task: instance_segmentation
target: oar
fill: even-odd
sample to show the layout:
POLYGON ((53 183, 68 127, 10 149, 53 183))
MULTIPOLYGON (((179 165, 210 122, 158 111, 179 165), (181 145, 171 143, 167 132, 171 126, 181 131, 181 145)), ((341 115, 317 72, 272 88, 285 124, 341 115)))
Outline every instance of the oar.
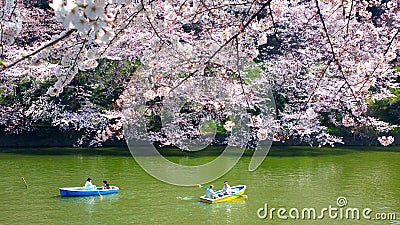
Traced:
POLYGON ((100 194, 99 189, 98 191, 96 186, 96 189, 100 197, 100 200, 104 199, 102 198, 104 197, 100 194))
POLYGON ((249 197, 247 195, 237 194, 231 194, 234 196, 239 196, 244 198, 246 199, 249 197))
POLYGON ((198 189, 199 188, 203 188, 206 189, 208 188, 199 184, 197 184, 198 189))

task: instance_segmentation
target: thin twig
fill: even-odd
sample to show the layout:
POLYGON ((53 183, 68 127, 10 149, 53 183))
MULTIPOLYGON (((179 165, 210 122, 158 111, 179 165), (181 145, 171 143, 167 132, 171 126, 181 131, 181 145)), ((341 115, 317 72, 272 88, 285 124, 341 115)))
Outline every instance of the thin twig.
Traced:
POLYGON ((166 43, 162 37, 161 37, 156 29, 150 20, 149 16, 147 14, 146 16, 147 20, 155 34, 160 40, 163 44, 166 43))
POLYGON ((215 51, 209 58, 208 62, 213 58, 226 46, 241 34, 243 30, 247 28, 250 24, 257 16, 260 13, 269 5, 272 0, 270 0, 268 1, 262 5, 262 7, 255 13, 252 16, 243 26, 241 30, 230 38, 215 51))
MULTIPOLYGON (((116 32, 115 36, 111 39, 109 43, 102 52, 101 55, 104 55, 106 51, 110 48, 110 44, 113 43, 114 40, 121 35, 121 34, 132 22, 137 15, 143 10, 144 10, 144 4, 142 0, 140 6, 140 7, 137 12, 134 13, 129 16, 128 21, 123 27, 116 32)), ((119 11, 118 12, 119 14, 119 11)))
POLYGON ((80 53, 83 49, 87 41, 86 39, 85 39, 82 44, 82 45, 79 50, 78 52, 77 52, 72 65, 70 67, 67 73, 67 74, 64 75, 66 78, 62 83, 62 86, 66 85, 67 78, 69 74, 70 74, 73 69, 77 64, 77 61, 80 53))
POLYGON ((245 98, 248 108, 248 109, 252 108, 250 106, 250 104, 247 98, 244 87, 244 82, 241 76, 239 68, 240 64, 239 47, 239 43, 238 38, 235 38, 236 46, 236 51, 237 67, 237 73, 239 78, 242 91, 243 95, 245 98))
POLYGON ((390 41, 387 46, 387 48, 384 53, 384 55, 386 55, 390 49, 390 48, 398 34, 399 34, 400 29, 397 29, 397 31, 394 35, 390 41))
POLYGON ((349 16, 346 27, 346 35, 350 34, 349 33, 349 27, 350 21, 352 17, 351 15, 352 15, 353 6, 354 4, 354 0, 351 1, 351 5, 350 9, 349 16))
MULTIPOLYGON (((384 50, 384 55, 386 55, 390 49, 390 48, 398 34, 399 34, 399 30, 397 30, 397 32, 395 34, 392 38, 387 45, 387 47, 385 51, 384 50)), ((374 68, 372 72, 365 78, 367 78, 361 86, 359 90, 360 91, 365 85, 368 81, 368 78, 372 76, 373 76, 373 75, 381 64, 377 64, 374 68)), ((384 62, 386 59, 385 57, 384 62)))
MULTIPOLYGON (((262 6, 257 12, 253 14, 251 18, 244 24, 241 30, 230 38, 223 44, 208 58, 207 62, 204 63, 204 65, 206 65, 210 64, 211 59, 212 59, 226 46, 231 42, 236 39, 237 39, 239 35, 243 32, 257 16, 263 10, 269 5, 272 0, 270 0, 265 3, 262 6)), ((191 73, 177 84, 176 86, 171 89, 172 90, 177 88, 191 77, 195 75, 198 71, 197 69, 196 71, 195 71, 191 73)))
MULTIPOLYGON (((301 112, 305 111, 306 108, 308 104, 314 96, 316 90, 319 85, 320 81, 322 81, 322 79, 325 75, 329 67, 332 62, 332 60, 329 60, 325 68, 323 70, 321 75, 317 77, 320 79, 316 83, 314 87, 312 92, 305 103, 304 104, 300 111, 301 112)), ((297 119, 295 123, 295 125, 299 122, 302 115, 303 114, 300 114, 297 119)))
POLYGON ((340 71, 342 79, 343 79, 348 87, 349 87, 354 98, 357 99, 357 98, 354 92, 343 71, 343 69, 338 59, 334 50, 333 44, 329 35, 327 27, 319 6, 318 0, 315 0, 316 5, 317 9, 317 14, 319 15, 323 28, 325 34, 331 50, 331 52, 333 59, 337 66, 339 71, 340 71))
MULTIPOLYGON (((1 51, 0 56, 2 56, 4 51, 3 38, 3 23, 0 23, 0 30, 1 28, 0 39, 1 51)), ((8 21, 10 21, 14 12, 15 12, 17 5, 17 3, 15 3, 11 12, 9 16, 8 21)), ((3 10, 1 17, 5 16, 3 10)), ((5 4, 3 0, 3 2, 3 7, 5 4)))
POLYGON ((241 22, 242 27, 244 22, 246 18, 246 17, 249 13, 253 6, 256 0, 254 0, 251 4, 247 10, 246 14, 244 15, 241 21, 241 22))

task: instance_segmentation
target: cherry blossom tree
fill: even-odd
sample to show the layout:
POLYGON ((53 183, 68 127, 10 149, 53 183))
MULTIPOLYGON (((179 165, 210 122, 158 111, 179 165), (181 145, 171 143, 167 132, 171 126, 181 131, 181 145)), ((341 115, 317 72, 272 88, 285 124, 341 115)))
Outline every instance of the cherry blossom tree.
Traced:
MULTIPOLYGON (((398 125, 381 121, 368 114, 369 103, 393 96, 391 90, 398 88, 397 73, 392 66, 400 47, 399 36, 400 20, 399 3, 395 1, 349 0, 280 1, 266 0, 182 0, 178 1, 164 0, 131 1, 125 0, 53 0, 48 4, 54 11, 42 11, 65 28, 63 32, 45 38, 46 34, 57 31, 60 27, 53 27, 44 33, 39 41, 33 41, 28 47, 17 41, 24 31, 24 21, 32 19, 22 3, 17 4, 16 0, 5 0, 0 14, 1 32, 1 70, 3 95, 9 95, 13 91, 13 83, 27 75, 40 82, 56 78, 43 97, 24 108, 19 105, 2 105, 2 118, 11 113, 22 127, 44 116, 33 114, 38 111, 51 116, 54 126, 88 123, 101 115, 106 119, 101 126, 93 126, 90 132, 95 134, 91 143, 101 142, 113 136, 122 134, 123 124, 134 124, 145 127, 146 133, 129 130, 129 134, 137 138, 156 141, 164 145, 174 145, 186 149, 203 141, 208 144, 214 138, 207 136, 210 124, 228 134, 239 132, 242 138, 231 137, 227 143, 234 145, 257 147, 260 141, 271 140, 284 142, 292 138, 312 144, 322 145, 342 142, 341 138, 329 133, 328 126, 343 127, 356 134, 370 129, 385 135, 398 125), (79 74, 94 70, 103 59, 125 62, 140 62, 129 80, 120 81, 124 90, 106 111, 93 104, 87 104, 75 112, 66 111, 55 101, 79 74)), ((382 136, 378 139, 384 146, 394 142, 393 137, 382 136)), ((16 129, 7 122, 3 119, 1 123, 10 130, 16 129)), ((81 96, 86 103, 88 96, 81 96)))

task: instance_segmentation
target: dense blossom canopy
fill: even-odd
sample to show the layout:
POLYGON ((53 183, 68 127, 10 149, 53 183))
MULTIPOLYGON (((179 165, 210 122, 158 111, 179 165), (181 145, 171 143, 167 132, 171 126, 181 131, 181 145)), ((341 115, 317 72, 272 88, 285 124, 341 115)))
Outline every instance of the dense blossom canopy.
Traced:
MULTIPOLYGON (((368 129, 384 135, 397 126, 375 118, 368 113, 369 103, 394 96, 392 90, 398 88, 398 75, 393 64, 398 62, 400 18, 399 1, 351 0, 278 1, 268 0, 148 0, 144 1, 116 0, 53 0, 48 5, 53 9, 40 9, 52 26, 44 30, 37 30, 37 41, 23 42, 25 24, 31 23, 38 28, 44 24, 35 20, 34 11, 14 0, 5 0, 0 16, 1 34, 1 96, 15 95, 15 84, 28 76, 37 85, 24 92, 24 102, 12 101, 0 105, 0 122, 10 133, 30 129, 32 122, 47 121, 63 129, 85 130, 81 143, 90 139, 89 144, 95 144, 113 137, 123 137, 123 124, 134 124, 146 126, 146 134, 129 130, 129 135, 167 145, 174 145, 185 149, 198 144, 201 135, 206 143, 212 142, 214 132, 227 133, 227 144, 256 147, 260 140, 284 141, 292 137, 311 144, 323 145, 341 142, 341 138, 331 134, 327 126, 349 128, 354 134, 368 129), (119 81, 118 92, 111 90, 116 96, 107 107, 96 105, 91 99, 92 93, 81 87, 74 86, 74 98, 79 99, 80 105, 74 109, 61 101, 64 92, 96 69, 103 60, 107 62, 136 62, 135 69, 128 76, 116 74, 114 79, 119 81), (35 97, 40 83, 49 82, 47 94, 35 97), (242 140, 228 139, 232 131, 241 133, 242 140), (61 28, 53 24, 55 19, 66 29, 53 36, 61 28)), ((93 90, 112 88, 100 79, 86 83, 93 90)), ((394 143, 392 136, 377 139, 384 145, 394 143)))

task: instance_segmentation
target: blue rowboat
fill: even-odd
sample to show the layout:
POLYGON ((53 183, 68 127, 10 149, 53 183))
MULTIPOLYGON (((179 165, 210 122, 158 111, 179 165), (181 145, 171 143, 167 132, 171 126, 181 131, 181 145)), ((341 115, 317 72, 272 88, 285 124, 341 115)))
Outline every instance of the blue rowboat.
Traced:
POLYGON ((100 187, 99 187, 95 189, 89 189, 82 187, 75 187, 59 188, 61 197, 85 196, 104 195, 117 193, 119 192, 119 188, 116 186, 110 186, 110 189, 103 189, 100 187))

